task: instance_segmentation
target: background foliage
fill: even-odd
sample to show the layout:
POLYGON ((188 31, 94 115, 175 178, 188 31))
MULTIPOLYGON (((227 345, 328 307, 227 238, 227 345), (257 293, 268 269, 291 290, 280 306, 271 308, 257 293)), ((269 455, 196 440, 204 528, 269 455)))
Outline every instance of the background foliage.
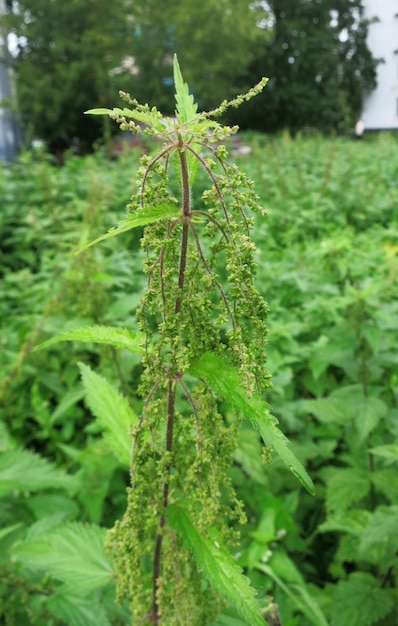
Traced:
MULTIPOLYGON (((396 519, 398 506, 397 357, 394 347, 397 333, 398 238, 396 139, 386 136, 363 142, 284 135, 272 139, 259 135, 245 136, 253 151, 251 157, 234 157, 253 180, 269 215, 256 223, 255 238, 259 251, 257 285, 270 305, 268 360, 274 383, 268 399, 292 445, 316 484, 316 498, 309 496, 274 454, 267 466, 260 462, 261 446, 256 433, 243 427, 232 473, 234 484, 249 513, 236 557, 258 591, 259 600, 270 594, 279 605, 283 626, 325 625, 340 626, 395 626, 398 620, 396 519)), ((138 232, 105 241, 75 259, 71 251, 119 221, 129 197, 138 155, 133 150, 114 163, 100 155, 67 158, 64 168, 54 168, 43 153, 25 153, 14 167, 0 169, 0 193, 4 201, 1 216, 1 285, 0 480, 0 615, 5 624, 104 625, 129 623, 127 609, 114 605, 113 566, 102 547, 104 530, 123 514, 126 504, 126 471, 90 414, 89 369, 80 377, 78 363, 82 361, 111 379, 139 412, 139 400, 134 396, 141 360, 128 352, 76 342, 52 346, 46 352, 31 353, 34 344, 74 327, 105 323, 126 328, 132 323, 143 283, 138 232), (125 290, 133 278, 135 290, 125 290)), ((227 608, 216 624, 242 626, 240 619, 227 608)), ((194 202, 200 203, 200 177, 194 202)))
POLYGON ((115 95, 119 89, 129 92, 140 101, 155 105, 163 112, 172 114, 172 57, 177 53, 186 78, 202 110, 212 108, 224 99, 247 90, 263 76, 271 78, 266 92, 232 117, 242 128, 274 132, 287 127, 292 131, 308 126, 327 131, 345 132, 352 129, 360 112, 363 95, 375 85, 375 62, 366 45, 368 23, 363 16, 363 0, 273 0, 253 3, 248 0, 204 0, 194 4, 189 0, 169 0, 166 5, 155 0, 70 0, 20 0, 9 3, 8 29, 18 37, 18 48, 14 63, 17 91, 17 108, 29 142, 34 136, 46 140, 52 149, 63 148, 78 137, 81 149, 90 149, 96 139, 106 138, 110 130, 97 119, 86 119, 81 112, 94 106, 105 107, 113 106, 115 95))

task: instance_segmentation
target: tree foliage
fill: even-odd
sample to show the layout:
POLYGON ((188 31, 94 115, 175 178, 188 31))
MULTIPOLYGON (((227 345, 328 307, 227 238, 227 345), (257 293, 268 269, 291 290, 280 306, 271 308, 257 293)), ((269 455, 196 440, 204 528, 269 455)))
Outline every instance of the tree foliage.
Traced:
POLYGON ((271 78, 265 95, 239 113, 238 121, 241 125, 269 132, 288 127, 292 132, 307 126, 325 131, 345 131, 353 126, 360 113, 364 94, 375 86, 375 62, 367 46, 368 21, 363 16, 363 0, 271 0, 267 4, 271 10, 271 17, 267 20, 273 34, 259 50, 255 60, 249 66, 247 76, 249 82, 258 74, 264 73, 271 78))
POLYGON ((94 104, 108 108, 120 88, 128 91, 140 101, 155 104, 166 114, 172 114, 172 56, 176 52, 186 70, 186 77, 200 109, 212 108, 225 97, 247 89, 264 75, 271 78, 267 92, 233 117, 241 127, 270 132, 287 127, 294 131, 309 125, 325 131, 349 129, 360 112, 363 94, 374 86, 375 64, 366 44, 368 24, 363 15, 363 0, 274 0, 252 3, 247 0, 203 0, 194 4, 189 0, 171 0, 165 4, 154 0, 117 0, 113 2, 86 0, 23 0, 11 4, 15 12, 8 18, 9 28, 18 36, 19 46, 15 61, 19 110, 30 135, 45 139, 52 146, 66 145, 75 135, 89 146, 104 133, 99 119, 83 118, 82 112, 94 104))
POLYGON ((190 67, 187 78, 194 91, 201 94, 200 107, 213 106, 235 91, 234 79, 238 72, 242 72, 254 54, 258 38, 265 36, 256 26, 257 11, 249 8, 250 2, 246 0, 216 2, 212 0, 196 3, 172 0, 165 4, 157 1, 105 0, 22 0, 9 5, 8 27, 18 38, 18 48, 15 63, 19 112, 29 135, 39 137, 55 145, 66 145, 75 135, 89 145, 102 134, 99 120, 84 118, 82 114, 94 104, 105 107, 110 105, 121 88, 129 91, 142 102, 156 103, 165 113, 172 113, 173 85, 172 61, 174 52, 178 53, 185 67, 190 67))
POLYGON ((94 102, 105 106, 110 103, 119 86, 112 70, 120 65, 124 56, 122 41, 128 46, 128 29, 124 14, 124 0, 71 0, 67 2, 60 0, 20 0, 8 18, 8 27, 18 37, 18 48, 15 63, 17 86, 18 108, 27 138, 38 137, 45 140, 55 149, 66 146, 74 136, 89 145, 102 134, 101 127, 97 120, 89 120, 83 117, 83 112, 94 102))

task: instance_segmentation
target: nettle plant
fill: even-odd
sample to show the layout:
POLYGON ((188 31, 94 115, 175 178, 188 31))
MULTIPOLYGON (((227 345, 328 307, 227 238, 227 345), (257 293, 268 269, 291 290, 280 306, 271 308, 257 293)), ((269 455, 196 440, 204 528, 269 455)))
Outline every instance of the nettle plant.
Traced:
POLYGON ((265 598, 258 598, 230 552, 240 539, 236 527, 246 521, 243 506, 235 495, 229 472, 242 420, 249 420, 265 442, 265 463, 273 449, 312 493, 313 482, 289 448, 262 396, 269 385, 265 350, 267 305, 255 287, 255 247, 249 236, 253 220, 249 213, 265 216, 251 182, 235 165, 227 161, 223 142, 238 130, 213 120, 231 106, 237 106, 262 91, 266 78, 247 93, 208 113, 199 113, 174 57, 176 112, 172 120, 121 92, 121 96, 132 108, 94 109, 86 113, 109 115, 122 129, 162 139, 156 154, 143 156, 137 176, 137 192, 132 198, 127 217, 104 235, 79 250, 143 225, 142 245, 146 255, 144 269, 148 282, 137 311, 137 329, 90 327, 64 333, 43 345, 63 340, 97 341, 142 354, 143 373, 137 395, 142 398, 142 410, 138 416, 115 388, 85 365, 80 365, 90 407, 101 422, 107 437, 120 460, 132 468, 126 513, 108 534, 107 549, 113 559, 119 600, 128 599, 136 624, 201 626, 214 622, 224 603, 234 606, 244 621, 252 626, 265 626, 268 602, 265 598), (209 181, 200 207, 194 207, 192 190, 200 167, 209 181))

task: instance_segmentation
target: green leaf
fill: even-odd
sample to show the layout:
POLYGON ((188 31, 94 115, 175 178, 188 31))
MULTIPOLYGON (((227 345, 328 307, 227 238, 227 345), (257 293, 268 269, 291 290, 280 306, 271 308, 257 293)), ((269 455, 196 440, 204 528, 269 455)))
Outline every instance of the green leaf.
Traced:
POLYGON ((395 551, 390 544, 391 554, 395 553, 398 546, 398 538, 397 534, 398 520, 398 506, 379 506, 373 514, 364 530, 360 546, 360 550, 364 556, 368 549, 372 547, 376 544, 381 544, 386 546, 392 542, 395 544, 395 551))
MULTIPOLYGON (((31 495, 27 501, 26 505, 38 520, 55 514, 60 511, 62 511, 64 516, 64 521, 74 521, 80 514, 79 508, 75 500, 71 497, 69 497, 62 493, 39 493, 35 495, 31 495)), ((79 494, 80 492, 80 484, 79 486, 79 494)))
POLYGON ((333 517, 329 517, 326 521, 319 525, 318 530, 319 533, 328 532, 337 532, 348 533, 354 536, 361 536, 366 525, 372 513, 363 509, 352 509, 348 511, 337 511, 333 517))
POLYGON ((216 622, 213 623, 212 626, 247 626, 247 622, 242 622, 242 620, 235 617, 232 617, 229 613, 227 614, 223 614, 218 617, 216 622))
POLYGON ((314 485, 309 475, 288 446, 288 440, 276 425, 277 421, 275 417, 271 415, 268 404, 255 394, 248 398, 245 391, 241 386, 238 372, 235 367, 219 356, 212 353, 206 353, 191 368, 191 373, 200 378, 204 378, 218 395, 223 398, 246 417, 259 432, 265 444, 272 446, 291 471, 302 483, 309 493, 314 494, 314 485))
POLYGON ((391 467, 383 469, 372 472, 370 477, 372 482, 375 486, 377 490, 384 494, 390 502, 394 504, 398 502, 398 490, 397 471, 395 467, 391 467))
POLYGON ((267 485, 266 469, 262 457, 262 448, 260 440, 257 433, 249 426, 247 428, 243 426, 240 430, 239 435, 239 445, 233 455, 234 460, 242 467, 245 473, 256 482, 264 486, 267 485))
POLYGON ((118 349, 125 349, 135 354, 145 354, 145 347, 144 349, 145 336, 143 333, 130 331, 126 329, 96 325, 91 327, 85 327, 78 329, 68 331, 60 334, 36 346, 32 351, 38 351, 60 342, 67 341, 79 341, 93 343, 108 344, 118 349))
POLYGON ((338 583, 333 597, 332 606, 332 622, 331 626, 369 626, 386 616, 390 612, 393 607, 393 599, 389 590, 380 588, 380 582, 369 573, 361 572, 357 572, 350 575, 349 579, 338 583))
POLYGON ((99 108, 92 109, 85 111, 85 114, 98 115, 119 116, 133 119, 153 128, 159 132, 159 134, 164 134, 167 130, 156 113, 151 111, 137 110, 139 109, 120 108, 114 107, 113 109, 99 108))
POLYGON ((167 510, 167 518, 171 526, 181 537, 185 545, 192 553, 199 570, 202 571, 214 589, 233 605, 244 620, 251 626, 265 626, 266 623, 261 615, 260 607, 254 597, 254 590, 250 586, 248 580, 242 573, 241 569, 227 550, 218 542, 220 538, 215 530, 210 531, 210 538, 204 538, 193 523, 187 509, 177 505, 170 505, 167 510))
POLYGON ((368 476, 353 468, 333 469, 333 473, 327 481, 326 500, 326 507, 329 512, 337 511, 340 513, 346 510, 354 503, 360 500, 368 494, 370 487, 370 481, 368 476))
POLYGON ((398 462, 398 444, 386 444, 388 445, 383 445, 372 448, 368 451, 375 455, 380 456, 384 458, 389 461, 393 461, 398 462))
POLYGON ((84 392, 81 385, 77 385, 77 386, 73 388, 64 395, 55 409, 51 415, 50 419, 50 423, 53 425, 63 417, 68 418, 65 414, 80 401, 84 396, 84 392))
POLYGON ((43 489, 55 488, 68 490, 76 488, 78 483, 75 477, 69 475, 64 471, 40 456, 27 450, 16 449, 0 453, 0 497, 15 490, 21 490, 25 492, 36 491, 43 489))
POLYGON ((166 219, 175 218, 179 217, 181 214, 181 210, 178 206, 171 204, 160 204, 162 205, 151 206, 142 208, 138 208, 126 218, 113 227, 105 234, 79 248, 75 254, 79 254, 90 247, 99 242, 126 232, 134 228, 166 219))
POLYGON ((55 578, 70 584, 76 589, 89 590, 104 586, 113 580, 113 569, 104 549, 105 529, 80 523, 72 522, 57 529, 42 538, 21 542, 14 546, 11 551, 12 557, 30 569, 46 572, 55 578))
POLYGON ((131 458, 131 447, 132 443, 129 433, 138 420, 127 401, 114 387, 114 386, 103 377, 93 372, 89 366, 79 363, 83 383, 86 393, 86 400, 88 406, 98 421, 104 431, 104 437, 119 460, 124 465, 129 466, 131 458))
POLYGON ((62 510, 39 519, 27 529, 24 539, 27 541, 38 539, 45 537, 56 528, 68 521, 67 518, 68 512, 63 512, 62 510))
POLYGON ((189 94, 189 89, 187 84, 183 80, 178 61, 177 55, 174 55, 173 69, 175 88, 176 90, 175 97, 177 105, 176 109, 177 117, 180 123, 183 124, 194 118, 197 112, 197 104, 195 104, 193 96, 189 94))
POLYGON ((63 623, 69 626, 111 626, 104 609, 96 593, 84 595, 76 591, 72 591, 67 587, 52 595, 47 601, 46 605, 51 614, 63 623))
POLYGON ((1 540, 5 537, 13 532, 17 529, 21 528, 23 525, 21 522, 20 523, 14 524, 10 526, 5 527, 0 529, 0 540, 1 540))
POLYGON ((358 400, 355 415, 355 422, 359 437, 360 442, 364 441, 369 434, 378 424, 381 418, 385 416, 387 412, 387 406, 382 400, 376 397, 362 395, 358 400))
POLYGON ((328 424, 328 423, 337 424, 346 424, 350 418, 347 414, 345 403, 331 397, 326 398, 312 399, 302 401, 300 405, 303 410, 307 411, 316 417, 320 422, 328 424))
POLYGON ((112 114, 113 110, 112 109, 102 108, 94 108, 96 109, 91 109, 84 112, 84 114, 95 115, 108 115, 112 114))
POLYGON ((312 413, 320 421, 326 423, 337 423, 346 425, 349 420, 354 420, 358 433, 360 441, 363 441, 367 436, 377 425, 379 421, 387 412, 387 408, 383 401, 372 395, 366 396, 363 391, 361 385, 349 385, 335 390, 326 398, 307 400, 301 403, 302 407, 312 413))

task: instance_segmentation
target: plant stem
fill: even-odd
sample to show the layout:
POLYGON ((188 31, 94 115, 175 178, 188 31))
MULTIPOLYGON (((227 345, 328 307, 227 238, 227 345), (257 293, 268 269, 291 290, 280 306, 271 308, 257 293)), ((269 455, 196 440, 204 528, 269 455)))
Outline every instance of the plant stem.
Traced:
MULTIPOLYGON (((163 499, 162 503, 163 511, 159 521, 154 554, 153 581, 152 619, 155 625, 159 624, 159 608, 157 596, 158 594, 160 571, 161 553, 163 537, 163 529, 165 525, 166 519, 165 513, 168 506, 168 500, 170 484, 169 479, 171 468, 171 461, 167 467, 167 478, 163 487, 163 499)), ((175 384, 173 380, 169 378, 168 391, 167 420, 166 447, 166 452, 171 453, 173 446, 173 435, 175 407, 175 384)))
MULTIPOLYGON (((185 151, 181 148, 179 152, 180 162, 182 186, 182 209, 184 218, 182 231, 179 268, 178 275, 178 293, 175 301, 174 310, 175 316, 180 313, 182 306, 186 270, 189 232, 189 219, 191 207, 189 181, 188 165, 185 151)), ((170 485, 170 475, 172 464, 171 459, 166 468, 166 478, 163 486, 162 505, 162 513, 159 520, 157 534, 155 544, 153 574, 153 591, 151 619, 156 626, 159 624, 159 604, 158 600, 159 580, 161 572, 161 557, 163 538, 163 531, 166 521, 166 511, 168 506, 170 485)), ((175 389, 176 383, 170 375, 168 385, 167 416, 166 445, 166 453, 171 455, 173 448, 173 438, 175 411, 175 389)), ((182 138, 179 136, 180 143, 182 146, 182 138)))

